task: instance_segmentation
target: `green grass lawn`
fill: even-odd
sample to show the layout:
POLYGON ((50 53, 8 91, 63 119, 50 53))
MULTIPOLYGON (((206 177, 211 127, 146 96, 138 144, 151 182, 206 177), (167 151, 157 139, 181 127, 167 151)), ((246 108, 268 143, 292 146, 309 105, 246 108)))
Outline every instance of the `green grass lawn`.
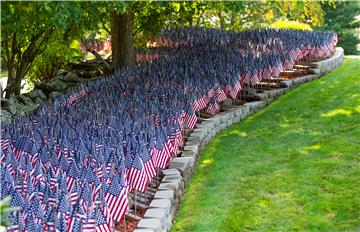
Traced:
POLYGON ((360 231, 360 58, 346 58, 344 64, 335 71, 319 79, 304 85, 281 97, 270 105, 242 122, 236 124, 214 137, 206 147, 197 164, 196 171, 186 189, 185 196, 171 231, 360 231))

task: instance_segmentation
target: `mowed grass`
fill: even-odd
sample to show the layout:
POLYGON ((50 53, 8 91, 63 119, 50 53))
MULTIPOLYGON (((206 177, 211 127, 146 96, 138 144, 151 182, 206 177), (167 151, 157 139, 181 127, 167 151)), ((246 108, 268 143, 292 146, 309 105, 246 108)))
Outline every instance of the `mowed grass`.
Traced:
POLYGON ((171 231, 360 231, 360 58, 346 58, 344 64, 338 69, 322 78, 306 84, 281 97, 270 105, 252 116, 220 133, 207 145, 197 164, 196 171, 186 189, 185 196, 171 231))

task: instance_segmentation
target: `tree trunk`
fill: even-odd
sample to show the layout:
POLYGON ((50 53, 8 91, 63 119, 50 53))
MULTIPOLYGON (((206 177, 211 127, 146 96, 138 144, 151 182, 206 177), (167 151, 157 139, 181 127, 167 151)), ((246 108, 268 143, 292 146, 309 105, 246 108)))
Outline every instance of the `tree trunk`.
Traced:
POLYGON ((135 63, 135 54, 133 42, 133 21, 134 13, 131 8, 122 14, 120 14, 114 11, 112 14, 111 26, 112 40, 112 69, 122 68, 131 65, 135 63))
POLYGON ((217 12, 218 18, 219 16, 220 28, 223 29, 225 28, 225 21, 220 10, 217 12))
POLYGON ((19 79, 15 77, 14 76, 9 74, 8 77, 6 88, 6 91, 5 98, 8 98, 13 95, 19 95, 21 90, 21 79, 19 79))

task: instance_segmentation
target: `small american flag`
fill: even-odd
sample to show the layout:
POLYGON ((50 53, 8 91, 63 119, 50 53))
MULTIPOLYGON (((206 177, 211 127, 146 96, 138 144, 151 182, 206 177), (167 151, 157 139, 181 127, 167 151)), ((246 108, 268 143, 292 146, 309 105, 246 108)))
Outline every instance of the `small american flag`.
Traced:
POLYGON ((105 218, 104 214, 102 210, 100 210, 97 220, 96 228, 96 232, 111 232, 111 225, 108 224, 105 218))

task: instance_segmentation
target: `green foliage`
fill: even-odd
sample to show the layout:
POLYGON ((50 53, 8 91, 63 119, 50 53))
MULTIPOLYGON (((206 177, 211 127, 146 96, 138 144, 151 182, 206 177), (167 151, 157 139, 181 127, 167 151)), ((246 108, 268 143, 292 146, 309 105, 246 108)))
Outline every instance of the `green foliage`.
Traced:
POLYGON ((346 54, 360 54, 360 52, 357 48, 357 46, 360 42, 359 33, 355 30, 359 30, 360 26, 360 21, 354 17, 359 16, 360 8, 360 1, 335 1, 335 7, 324 3, 323 8, 325 12, 324 21, 324 25, 316 29, 324 30, 333 31, 337 33, 339 38, 338 46, 343 47, 346 54))
POLYGON ((270 28, 285 29, 302 30, 312 30, 311 26, 308 24, 303 23, 296 21, 289 20, 285 18, 280 18, 280 19, 274 22, 270 25, 270 28))
POLYGON ((277 10, 277 14, 279 17, 279 14, 289 19, 289 20, 298 21, 304 23, 309 23, 314 26, 322 25, 323 21, 324 12, 320 1, 313 1, 309 0, 299 1, 289 1, 277 0, 272 2, 273 7, 277 10))
POLYGON ((322 78, 304 85, 283 96, 261 111, 215 136, 205 148, 197 164, 196 171, 187 186, 184 197, 171 231, 342 231, 357 231, 359 226, 360 198, 358 186, 360 186, 359 152, 360 128, 355 126, 360 123, 359 73, 353 73, 358 69, 359 57, 355 58, 345 58, 345 63, 338 69, 322 78))
POLYGON ((17 211, 21 208, 15 207, 17 208, 10 208, 9 205, 11 198, 10 196, 6 197, 2 200, 0 202, 0 229, 2 232, 1 227, 5 227, 5 228, 11 225, 11 221, 8 220, 7 217, 8 214, 15 211, 17 211))
POLYGON ((47 46, 46 52, 38 55, 33 62, 32 67, 27 76, 27 80, 31 83, 38 81, 42 81, 46 82, 53 78, 54 73, 65 66, 69 63, 76 63, 80 61, 83 57, 80 50, 80 40, 72 40, 72 42, 64 43, 60 43, 63 37, 63 31, 58 30, 58 31, 54 33, 50 40, 48 41, 47 46))
POLYGON ((82 41, 88 37, 89 33, 96 32, 96 37, 106 38, 111 32, 111 13, 115 11, 121 13, 128 11, 134 11, 134 43, 136 47, 145 47, 148 41, 158 34, 161 29, 167 29, 179 27, 216 27, 226 29, 239 30, 254 29, 268 27, 275 21, 282 17, 303 23, 309 22, 313 25, 320 24, 322 20, 322 10, 319 2, 301 1, 261 1, 235 1, 231 2, 225 1, 173 1, 169 2, 145 1, 134 2, 114 1, 102 1, 89 3, 84 1, 54 2, 4 2, 1 6, 1 49, 3 65, 8 66, 9 76, 16 76, 22 80, 26 75, 31 80, 49 79, 54 71, 69 62, 77 61, 80 54, 70 47, 73 40, 82 41), (24 57, 27 57, 24 68, 18 67, 14 64, 19 64, 24 57), (23 54, 31 48, 31 54, 23 54))

